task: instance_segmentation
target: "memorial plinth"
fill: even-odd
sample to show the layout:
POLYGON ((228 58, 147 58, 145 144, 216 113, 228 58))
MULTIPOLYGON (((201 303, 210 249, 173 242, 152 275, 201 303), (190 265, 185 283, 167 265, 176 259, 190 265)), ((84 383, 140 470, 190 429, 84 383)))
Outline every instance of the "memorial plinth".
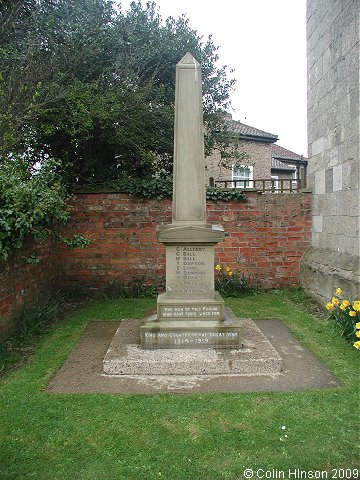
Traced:
POLYGON ((166 291, 158 296, 156 312, 148 316, 141 328, 141 347, 145 349, 178 348, 237 348, 241 347, 240 321, 225 314, 224 301, 214 287, 214 246, 224 240, 224 229, 219 225, 206 224, 206 204, 203 125, 201 75, 200 65, 190 54, 186 54, 176 67, 174 154, 173 212, 171 224, 157 226, 157 240, 166 246, 166 291))

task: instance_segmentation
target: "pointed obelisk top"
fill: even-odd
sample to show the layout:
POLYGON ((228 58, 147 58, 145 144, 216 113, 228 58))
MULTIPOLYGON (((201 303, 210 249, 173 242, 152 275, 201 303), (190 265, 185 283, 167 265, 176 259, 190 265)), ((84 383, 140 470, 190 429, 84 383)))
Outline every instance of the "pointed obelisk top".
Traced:
POLYGON ((185 54, 178 63, 177 66, 182 66, 187 65, 191 66, 189 67, 193 69, 195 64, 195 68, 200 68, 200 64, 189 52, 185 54))
POLYGON ((173 223, 190 224, 206 224, 205 167, 204 162, 204 136, 203 119, 201 66, 191 54, 187 52, 176 66, 175 116, 174 146, 173 211, 173 223))

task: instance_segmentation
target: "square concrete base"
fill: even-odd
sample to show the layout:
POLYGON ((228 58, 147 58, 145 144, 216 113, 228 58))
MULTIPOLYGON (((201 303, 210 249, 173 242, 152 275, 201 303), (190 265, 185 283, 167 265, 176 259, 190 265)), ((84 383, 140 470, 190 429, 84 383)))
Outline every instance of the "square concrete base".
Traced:
POLYGON ((117 376, 152 375, 150 376, 177 375, 227 375, 232 374, 248 376, 271 375, 278 375, 282 369, 282 358, 261 331, 251 319, 241 319, 243 336, 241 349, 216 349, 212 348, 192 349, 173 349, 145 350, 141 349, 139 343, 127 343, 128 331, 134 328, 135 323, 130 320, 122 321, 103 360, 103 374, 117 376))

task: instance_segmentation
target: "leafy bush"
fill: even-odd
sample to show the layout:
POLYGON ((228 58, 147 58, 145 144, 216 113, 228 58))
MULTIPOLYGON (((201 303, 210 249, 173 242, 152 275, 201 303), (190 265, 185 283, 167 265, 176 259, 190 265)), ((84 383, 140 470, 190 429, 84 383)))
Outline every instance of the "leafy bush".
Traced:
MULTIPOLYGON (((60 162, 48 159, 44 159, 40 164, 30 167, 27 159, 16 156, 11 157, 3 159, 0 165, 0 261, 6 261, 11 254, 22 247, 26 238, 31 237, 37 242, 44 242, 52 238, 74 247, 86 245, 90 242, 81 235, 68 239, 61 237, 57 232, 56 225, 65 224, 69 216, 65 206, 69 197, 59 175, 60 162)), ((32 263, 36 263, 36 257, 30 256, 28 260, 32 263)))
POLYGON ((347 342, 352 343, 355 348, 360 349, 360 300, 352 300, 338 287, 335 292, 336 296, 332 297, 331 301, 326 304, 326 309, 330 311, 328 318, 328 320, 332 322, 335 328, 347 342))

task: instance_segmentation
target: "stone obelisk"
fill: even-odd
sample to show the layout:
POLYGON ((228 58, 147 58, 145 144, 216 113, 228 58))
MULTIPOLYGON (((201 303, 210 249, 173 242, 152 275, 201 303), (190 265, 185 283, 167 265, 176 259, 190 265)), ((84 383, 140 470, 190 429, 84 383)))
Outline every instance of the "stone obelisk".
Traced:
POLYGON ((224 240, 224 231, 220 225, 211 225, 206 222, 206 201, 205 180, 201 66, 191 54, 187 53, 176 66, 173 192, 172 224, 157 226, 157 240, 166 246, 166 291, 158 296, 156 313, 147 318, 141 328, 141 347, 146 349, 167 348, 237 348, 241 347, 240 321, 232 317, 227 318, 222 297, 214 290, 214 245, 224 240))

